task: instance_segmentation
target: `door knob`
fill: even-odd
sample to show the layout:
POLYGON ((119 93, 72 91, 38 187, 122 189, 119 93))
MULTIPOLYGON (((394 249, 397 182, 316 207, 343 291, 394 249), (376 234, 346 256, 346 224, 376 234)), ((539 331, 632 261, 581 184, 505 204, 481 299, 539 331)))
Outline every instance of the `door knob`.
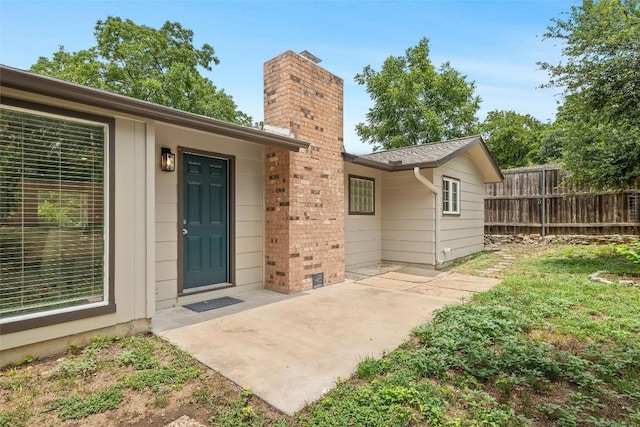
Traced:
POLYGON ((188 234, 188 232, 184 227, 182 230, 182 234, 184 235, 188 234))

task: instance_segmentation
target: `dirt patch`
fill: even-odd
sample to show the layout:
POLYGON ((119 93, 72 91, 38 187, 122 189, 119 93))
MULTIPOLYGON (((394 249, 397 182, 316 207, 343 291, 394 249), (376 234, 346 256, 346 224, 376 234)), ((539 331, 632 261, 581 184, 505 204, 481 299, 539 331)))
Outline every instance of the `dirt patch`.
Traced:
POLYGON ((590 319, 594 322, 599 323, 611 317, 603 313, 595 313, 590 315, 590 319))
MULTIPOLYGON (((36 361, 16 367, 7 367, 0 370, 0 425, 79 426, 91 425, 102 426, 119 426, 123 425, 147 427, 164 426, 185 414, 203 425, 210 425, 209 420, 224 416, 240 408, 250 407, 261 418, 272 424, 287 417, 263 401, 219 374, 194 360, 189 361, 202 372, 196 377, 181 385, 169 384, 155 390, 145 387, 138 390, 125 386, 121 386, 122 399, 116 408, 77 419, 62 419, 59 410, 52 410, 51 405, 61 399, 77 396, 85 398, 97 392, 111 388, 131 377, 137 371, 131 366, 122 366, 116 362, 124 350, 116 344, 101 349, 94 358, 95 365, 86 365, 86 372, 70 373, 71 369, 83 367, 81 353, 60 355, 36 361), (8 424, 2 423, 8 419, 8 424)), ((169 366, 174 355, 167 343, 149 335, 146 339, 156 344, 156 353, 161 366, 169 366)))
POLYGON ((582 341, 578 340, 575 336, 561 333, 550 328, 531 329, 527 334, 527 339, 536 342, 545 342, 552 345, 558 349, 574 354, 580 354, 590 344, 590 340, 582 341))

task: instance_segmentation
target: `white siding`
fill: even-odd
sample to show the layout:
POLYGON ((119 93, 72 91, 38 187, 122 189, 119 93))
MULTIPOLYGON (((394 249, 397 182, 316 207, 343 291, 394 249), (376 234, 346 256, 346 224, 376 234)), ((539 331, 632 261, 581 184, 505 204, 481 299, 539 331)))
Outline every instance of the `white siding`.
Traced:
MULTIPOLYGON (((416 179, 413 171, 392 172, 384 172, 382 178, 382 259, 388 261, 394 261, 427 264, 433 264, 433 242, 434 236, 433 193, 416 179)), ((423 175, 431 180, 431 170, 422 170, 423 175)))
POLYGON ((263 283, 264 241, 264 193, 263 150, 262 146, 183 128, 157 123, 155 131, 156 137, 156 276, 156 308, 160 309, 189 302, 236 293, 244 289, 261 288, 263 283), (159 163, 161 147, 167 147, 177 154, 179 146, 183 148, 222 154, 235 157, 235 252, 235 274, 236 288, 216 291, 178 298, 178 223, 178 177, 180 173, 178 158, 175 172, 171 173, 161 172, 159 163))
MULTIPOLYGON (((434 241, 435 237, 434 204, 434 194, 416 179, 413 171, 382 173, 382 260, 390 261, 429 264, 434 265, 434 241)), ((437 259, 446 262, 483 250, 484 232, 484 185, 480 173, 468 154, 462 154, 437 169, 424 169, 420 172, 438 188, 442 190, 442 177, 446 176, 460 180, 460 215, 442 215, 441 199, 438 200, 439 230, 437 259)))
POLYGON ((440 223, 440 258, 446 262, 484 250, 484 184, 480 173, 468 154, 462 154, 434 171, 434 184, 441 188, 443 175, 460 180, 460 215, 442 215, 440 223))
POLYGON ((381 202, 382 186, 381 171, 349 163, 344 163, 345 179, 345 265, 347 270, 381 262, 381 202), (375 179, 375 215, 349 215, 349 182, 347 177, 351 174, 375 179))

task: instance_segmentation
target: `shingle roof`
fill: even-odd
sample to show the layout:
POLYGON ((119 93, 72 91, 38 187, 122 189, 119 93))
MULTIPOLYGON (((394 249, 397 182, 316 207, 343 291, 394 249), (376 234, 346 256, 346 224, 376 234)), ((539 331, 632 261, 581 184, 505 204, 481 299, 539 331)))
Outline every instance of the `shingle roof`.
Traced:
POLYGON ((410 170, 416 167, 421 168, 436 168, 446 163, 461 154, 468 151, 474 162, 480 169, 486 182, 501 182, 503 177, 495 161, 489 152, 481 136, 471 136, 439 142, 407 147, 384 151, 358 156, 343 152, 343 157, 345 161, 390 172, 397 171, 410 170))
POLYGON ((383 151, 360 156, 362 158, 385 164, 393 165, 423 165, 423 167, 428 167, 427 165, 437 166, 446 162, 456 155, 459 151, 481 142, 481 136, 472 136, 434 143, 425 144, 383 151))

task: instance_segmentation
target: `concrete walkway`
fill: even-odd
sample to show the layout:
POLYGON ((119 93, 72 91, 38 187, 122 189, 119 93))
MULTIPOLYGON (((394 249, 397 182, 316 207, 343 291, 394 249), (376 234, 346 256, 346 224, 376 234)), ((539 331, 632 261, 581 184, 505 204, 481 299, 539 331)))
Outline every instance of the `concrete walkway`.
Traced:
POLYGON ((349 272, 346 282, 290 296, 279 295, 268 291, 254 291, 236 296, 246 302, 205 313, 194 313, 180 307, 158 313, 152 327, 154 332, 191 353, 200 361, 243 387, 251 389, 254 393, 281 411, 291 415, 319 397, 333 386, 338 378, 348 378, 360 361, 367 357, 377 358, 399 346, 409 335, 411 329, 431 319, 433 311, 445 305, 459 302, 461 298, 489 288, 497 283, 496 279, 465 276, 399 266, 379 265, 349 272), (182 326, 170 327, 181 321, 182 326))

